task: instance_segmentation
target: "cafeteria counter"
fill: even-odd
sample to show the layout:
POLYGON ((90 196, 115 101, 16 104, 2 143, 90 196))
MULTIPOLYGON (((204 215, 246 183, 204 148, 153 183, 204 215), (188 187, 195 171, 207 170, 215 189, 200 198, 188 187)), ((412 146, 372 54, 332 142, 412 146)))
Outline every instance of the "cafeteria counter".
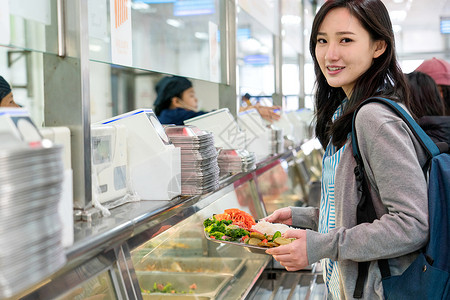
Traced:
POLYGON ((296 297, 289 299, 319 299, 307 292, 303 298, 299 298, 303 291, 315 286, 318 296, 323 286, 314 265, 311 269, 291 273, 279 268, 269 255, 248 252, 245 247, 211 242, 204 238, 203 220, 228 208, 237 208, 246 211, 259 220, 279 207, 317 204, 317 181, 320 174, 320 150, 314 150, 307 155, 300 149, 294 149, 260 162, 253 171, 231 175, 220 179, 220 189, 206 195, 187 197, 178 197, 169 201, 141 201, 128 203, 111 210, 111 216, 75 221, 75 244, 65 251, 68 262, 63 268, 48 278, 43 278, 39 284, 12 298, 31 299, 180 299, 266 299, 257 296, 263 294, 270 295, 267 299, 283 299, 288 288, 279 289, 289 283, 289 292, 296 297))

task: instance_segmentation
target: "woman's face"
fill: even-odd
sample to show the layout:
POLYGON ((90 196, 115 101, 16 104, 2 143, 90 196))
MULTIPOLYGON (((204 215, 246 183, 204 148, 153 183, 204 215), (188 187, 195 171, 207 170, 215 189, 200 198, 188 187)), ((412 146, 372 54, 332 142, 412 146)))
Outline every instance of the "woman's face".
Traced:
POLYGON ((368 70, 372 63, 374 58, 379 57, 387 47, 385 41, 373 41, 370 36, 368 31, 364 28, 356 17, 352 16, 347 8, 336 8, 328 12, 321 24, 317 36, 317 43, 315 49, 315 54, 321 70, 330 86, 335 87, 342 87, 347 96, 350 97, 357 79, 368 70))
POLYGON ((196 97, 194 88, 192 87, 184 91, 183 90, 181 101, 182 99, 181 107, 190 110, 197 110, 198 100, 196 97))
POLYGON ((0 103, 0 107, 20 107, 14 101, 13 95, 11 91, 10 93, 3 98, 0 103))

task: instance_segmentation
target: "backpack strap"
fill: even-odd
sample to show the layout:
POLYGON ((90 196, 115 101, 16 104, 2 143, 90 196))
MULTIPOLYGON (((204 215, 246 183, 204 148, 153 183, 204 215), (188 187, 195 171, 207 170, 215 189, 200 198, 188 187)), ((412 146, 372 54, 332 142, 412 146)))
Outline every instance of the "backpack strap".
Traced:
POLYGON ((362 106, 368 103, 374 102, 381 103, 387 106, 393 110, 407 125, 423 147, 426 151, 430 158, 431 158, 441 153, 440 149, 436 145, 426 133, 402 107, 396 102, 392 100, 380 97, 371 97, 361 103, 354 113, 352 121, 352 136, 353 156, 356 158, 361 159, 358 146, 357 137, 356 139, 355 121, 357 113, 362 106))
MULTIPOLYGON (((357 164, 354 171, 358 190, 362 195, 357 207, 357 224, 366 223, 370 223, 377 219, 376 212, 370 194, 369 184, 368 184, 363 162, 360 154, 355 127, 356 114, 364 104, 373 102, 382 103, 390 108, 406 123, 427 153, 428 158, 427 162, 423 168, 424 174, 428 169, 431 158, 441 153, 440 149, 436 145, 431 139, 406 111, 396 102, 382 97, 372 97, 362 102, 355 111, 352 120, 352 133, 351 131, 353 154, 357 164)), ((358 274, 353 297, 356 298, 362 298, 365 281, 368 275, 368 271, 370 262, 358 262, 358 274)), ((387 259, 378 260, 378 263, 382 278, 390 277, 390 271, 387 259)))

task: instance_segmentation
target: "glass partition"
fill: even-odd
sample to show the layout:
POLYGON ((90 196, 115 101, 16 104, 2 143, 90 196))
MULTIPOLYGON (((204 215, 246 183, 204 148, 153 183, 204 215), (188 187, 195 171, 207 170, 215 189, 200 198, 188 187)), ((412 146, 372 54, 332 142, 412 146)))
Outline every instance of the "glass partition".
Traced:
POLYGON ((248 291, 257 276, 269 262, 270 256, 247 251, 245 247, 210 241, 205 239, 203 221, 214 214, 223 213, 224 209, 238 208, 252 214, 252 209, 247 200, 243 203, 243 198, 254 197, 251 186, 255 184, 250 181, 239 186, 239 193, 233 185, 226 187, 222 197, 190 217, 163 232, 130 252, 142 294, 144 299, 171 299, 175 296, 179 299, 242 299, 248 291))
POLYGON ((237 38, 237 71, 238 95, 241 96, 248 92, 252 97, 250 100, 253 104, 260 103, 268 106, 272 105, 272 95, 275 91, 274 51, 273 50, 274 36, 272 32, 242 9, 238 9, 237 38))
POLYGON ((57 0, 17 0, 13 1, 2 1, 2 6, 0 12, 0 25, 2 29, 2 33, 0 36, 0 45, 14 47, 24 50, 51 53, 57 53, 58 49, 58 25, 57 0))
POLYGON ((267 213, 270 214, 277 209, 289 206, 303 206, 305 194, 305 189, 299 176, 300 175, 297 169, 295 162, 291 160, 292 161, 276 161, 264 168, 257 170, 257 184, 263 200, 267 213))
POLYGON ((127 6, 127 1, 113 0, 96 0, 89 2, 89 53, 91 60, 109 63, 206 80, 214 82, 221 82, 220 73, 220 22, 219 0, 209 0, 195 1, 191 0, 177 1, 158 1, 140 0, 128 1, 132 6, 127 6))
POLYGON ((88 280, 79 286, 69 291, 60 297, 58 297, 58 300, 65 300, 98 299, 118 299, 113 282, 111 275, 110 270, 108 270, 95 277, 88 280))
POLYGON ((44 121, 44 89, 43 60, 42 53, 16 48, 6 47, 0 46, 0 75, 10 84, 15 103, 28 110, 34 123, 38 126, 42 126, 44 121))

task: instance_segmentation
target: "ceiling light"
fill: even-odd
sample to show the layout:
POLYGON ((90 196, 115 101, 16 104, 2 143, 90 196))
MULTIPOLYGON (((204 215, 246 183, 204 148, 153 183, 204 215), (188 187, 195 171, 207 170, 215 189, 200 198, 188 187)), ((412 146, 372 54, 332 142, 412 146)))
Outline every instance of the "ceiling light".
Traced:
POLYGON ((168 25, 178 28, 182 27, 183 23, 180 21, 173 19, 167 19, 166 22, 168 25))
POLYGON ((89 46, 89 50, 93 52, 99 52, 103 49, 102 48, 100 45, 91 44, 89 46))
POLYGON ((241 42, 243 47, 246 51, 255 52, 259 50, 261 46, 261 43, 257 40, 253 38, 251 38, 241 42))
POLYGON ((198 39, 203 40, 207 40, 209 39, 209 35, 207 33, 203 32, 195 32, 194 36, 198 39))
POLYGON ((132 9, 137 10, 145 10, 149 8, 149 5, 145 3, 141 2, 133 2, 131 5, 132 9))

